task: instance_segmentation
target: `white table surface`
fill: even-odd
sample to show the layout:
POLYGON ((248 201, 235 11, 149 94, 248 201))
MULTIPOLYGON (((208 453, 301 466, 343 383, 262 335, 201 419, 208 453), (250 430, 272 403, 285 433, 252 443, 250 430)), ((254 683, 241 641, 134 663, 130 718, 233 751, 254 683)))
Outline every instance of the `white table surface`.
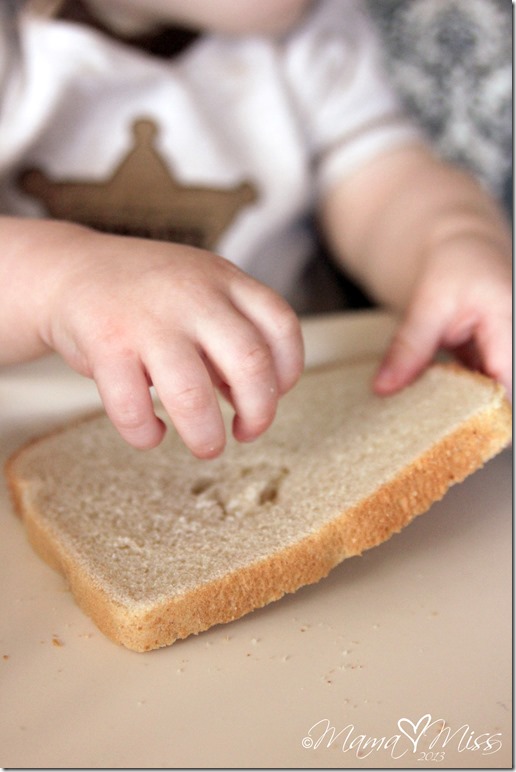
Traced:
MULTIPOLYGON (((511 768, 512 565, 511 499, 512 455, 506 450, 387 543, 339 566, 324 580, 244 618, 153 652, 138 655, 107 640, 75 604, 62 578, 40 561, 27 542, 21 522, 14 516, 3 478, 0 482, 0 764, 4 767, 33 767, 398 768, 511 768)), ((93 384, 72 372, 55 356, 37 362, 0 369, 0 454, 2 461, 26 439, 100 403, 93 384)), ((308 364, 383 348, 394 327, 391 318, 375 312, 312 318, 304 322, 308 364)))

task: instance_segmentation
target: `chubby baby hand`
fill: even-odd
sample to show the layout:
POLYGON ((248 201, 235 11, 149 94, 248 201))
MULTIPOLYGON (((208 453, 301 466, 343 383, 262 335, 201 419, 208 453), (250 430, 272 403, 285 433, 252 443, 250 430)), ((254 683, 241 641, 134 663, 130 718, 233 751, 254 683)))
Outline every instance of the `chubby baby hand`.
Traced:
POLYGON ((442 244, 425 264, 405 315, 393 339, 374 381, 375 392, 387 395, 412 382, 431 361, 440 347, 449 350, 463 363, 492 377, 505 387, 508 397, 512 398, 512 288, 511 267, 505 246, 474 235, 462 234, 442 244))
POLYGON ((272 423, 280 396, 295 384, 303 369, 303 345, 299 322, 291 307, 275 293, 222 258, 204 250, 158 242, 92 233, 83 229, 74 246, 76 252, 55 291, 47 342, 77 370, 95 380, 107 413, 124 439, 137 448, 147 449, 159 444, 166 428, 155 414, 149 386, 153 386, 182 439, 195 456, 207 459, 221 454, 225 443, 225 430, 215 390, 221 391, 234 407, 233 435, 242 442, 254 440, 272 423))

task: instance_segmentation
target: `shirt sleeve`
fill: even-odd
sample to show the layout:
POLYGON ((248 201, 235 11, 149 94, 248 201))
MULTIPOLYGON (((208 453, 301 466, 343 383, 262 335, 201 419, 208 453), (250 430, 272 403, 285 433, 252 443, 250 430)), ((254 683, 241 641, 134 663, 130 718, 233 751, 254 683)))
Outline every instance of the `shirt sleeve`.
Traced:
POLYGON ((423 140, 422 132, 404 113, 398 98, 384 73, 383 51, 372 21, 368 15, 363 0, 321 0, 304 23, 285 44, 285 73, 298 115, 300 127, 311 156, 320 193, 377 155, 389 149, 409 143, 423 140))
POLYGON ((23 69, 21 65, 21 58, 17 20, 17 13, 22 5, 22 1, 17 9, 9 0, 0 3, 0 177, 5 172, 6 164, 11 152, 9 139, 12 133, 12 125, 16 123, 13 113, 14 107, 18 105, 17 97, 23 80, 23 69))

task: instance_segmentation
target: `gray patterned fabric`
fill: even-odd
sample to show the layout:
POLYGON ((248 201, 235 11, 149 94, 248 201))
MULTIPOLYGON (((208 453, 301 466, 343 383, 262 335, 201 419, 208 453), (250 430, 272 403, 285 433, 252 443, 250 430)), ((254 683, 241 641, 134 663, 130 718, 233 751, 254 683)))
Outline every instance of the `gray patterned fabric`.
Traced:
POLYGON ((438 151, 446 158, 464 165, 475 173, 496 196, 504 199, 507 208, 511 210, 512 170, 512 4, 509 0, 368 0, 370 11, 378 25, 385 44, 387 66, 410 112, 417 117, 438 151))
MULTIPOLYGON (((365 0, 385 45, 386 67, 410 114, 416 118, 441 156, 470 169, 505 206, 508 213, 512 217, 512 4, 509 0, 365 0)), ((317 257, 307 271, 308 311, 317 312, 346 308, 364 308, 373 303, 351 280, 336 271, 322 244, 317 257)))

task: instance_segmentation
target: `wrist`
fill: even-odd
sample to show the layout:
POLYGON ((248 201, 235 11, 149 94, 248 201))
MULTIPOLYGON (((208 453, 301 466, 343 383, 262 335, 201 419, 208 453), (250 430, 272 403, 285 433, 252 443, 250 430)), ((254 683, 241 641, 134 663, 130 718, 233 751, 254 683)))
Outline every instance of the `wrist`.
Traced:
POLYGON ((423 249, 423 259, 427 259, 443 247, 458 242, 474 242, 485 245, 491 250, 510 261, 511 257, 511 236, 509 226, 504 215, 494 202, 482 198, 481 200, 469 202, 464 201, 448 207, 434 216, 427 233, 423 249))
POLYGON ((50 333, 52 316, 58 306, 62 279, 74 255, 74 242, 86 229, 71 223, 27 218, 0 217, 2 256, 0 260, 0 286, 5 289, 0 304, 0 330, 2 342, 1 362, 5 363, 25 360, 37 357, 49 352, 53 347, 50 333))

